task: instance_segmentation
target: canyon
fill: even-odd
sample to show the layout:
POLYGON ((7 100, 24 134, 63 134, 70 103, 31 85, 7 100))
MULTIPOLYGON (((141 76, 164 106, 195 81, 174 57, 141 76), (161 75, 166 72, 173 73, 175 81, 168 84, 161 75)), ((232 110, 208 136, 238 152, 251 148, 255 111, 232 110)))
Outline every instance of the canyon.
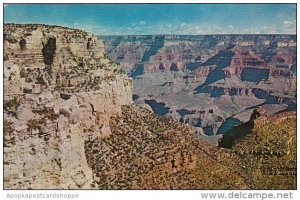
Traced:
POLYGON ((144 35, 131 36, 98 36, 103 40, 106 54, 115 62, 121 65, 124 70, 133 80, 134 87, 133 92, 134 102, 138 105, 153 110, 156 114, 169 117, 182 123, 186 123, 194 127, 204 136, 218 137, 235 126, 248 121, 253 110, 261 106, 265 108, 269 115, 280 112, 296 110, 296 35, 144 35))
MULTIPOLYGON (((212 43, 208 40, 211 36, 199 37, 199 45, 205 48, 188 51, 184 48, 177 48, 177 54, 172 55, 168 48, 183 42, 177 40, 179 36, 129 36, 115 37, 109 36, 100 40, 94 35, 81 30, 41 24, 4 24, 4 136, 3 140, 4 166, 4 189, 296 189, 296 112, 279 112, 294 110, 296 104, 295 71, 292 36, 278 36, 285 53, 278 51, 272 57, 260 58, 250 50, 246 53, 228 43, 216 40, 212 43), (221 148, 214 145, 222 135, 214 133, 221 129, 225 133, 232 128, 232 124, 246 123, 260 104, 261 116, 251 121, 253 127, 242 140, 234 141, 232 148, 221 148), (242 81, 246 69, 255 70, 269 70, 268 74, 255 81, 242 81), (279 62, 281 67, 264 66, 264 62, 279 62), (204 46, 213 48, 217 45, 219 49, 210 50, 204 46), (229 125, 224 125, 225 118, 229 120, 229 125), (134 39, 145 40, 131 43, 134 39), (198 53, 202 56, 192 57, 198 53), (164 61, 162 66, 160 60, 164 61)), ((265 36, 267 40, 277 41, 276 37, 265 36)), ((193 42, 184 41, 184 45, 191 46, 193 42)), ((249 47, 252 43, 243 43, 249 47)), ((246 74, 246 78, 253 79, 246 74)))

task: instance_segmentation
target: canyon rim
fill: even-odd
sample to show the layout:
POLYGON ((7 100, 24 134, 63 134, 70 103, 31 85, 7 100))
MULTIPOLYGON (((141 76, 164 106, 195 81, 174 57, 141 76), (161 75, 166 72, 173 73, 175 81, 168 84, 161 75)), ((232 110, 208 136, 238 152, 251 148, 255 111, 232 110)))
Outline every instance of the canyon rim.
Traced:
POLYGON ((279 7, 274 4, 255 4, 260 9, 262 19, 271 19, 274 11, 283 13, 281 17, 273 19, 273 25, 279 27, 275 31, 255 18, 246 33, 244 25, 251 13, 245 12, 241 19, 234 19, 234 28, 227 24, 215 25, 210 11, 215 11, 219 17, 224 15, 223 10, 231 10, 231 18, 246 8, 257 9, 250 4, 154 4, 150 5, 140 4, 90 4, 69 5, 41 4, 32 5, 22 4, 8 4, 5 8, 3 30, 3 62, 4 66, 3 119, 4 189, 278 189, 294 190, 297 186, 296 146, 297 76, 297 38, 295 28, 295 7, 291 4, 283 4, 279 7), (94 22, 89 26, 81 22, 78 26, 73 20, 80 22, 79 10, 87 10, 94 22), (58 17, 50 18, 54 12, 69 13, 64 22, 58 17), (22 9, 25 18, 19 18, 11 14, 22 9), (178 13, 179 24, 168 15, 178 13), (190 12, 190 18, 185 17, 178 8, 190 12), (36 11, 41 19, 31 17, 32 10, 36 11), (212 18, 210 26, 202 22, 208 17, 212 18), (208 13, 199 15, 197 8, 203 8, 208 13), (118 18, 127 10, 132 10, 130 14, 118 18), (200 21, 201 26, 194 23, 196 19, 200 21), (291 14, 284 16, 288 10, 291 14))

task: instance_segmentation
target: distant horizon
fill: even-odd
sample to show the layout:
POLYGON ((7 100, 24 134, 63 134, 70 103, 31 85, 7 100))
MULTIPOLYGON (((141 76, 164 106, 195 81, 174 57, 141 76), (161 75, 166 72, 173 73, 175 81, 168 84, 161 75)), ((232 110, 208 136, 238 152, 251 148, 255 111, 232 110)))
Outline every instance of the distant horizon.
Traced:
POLYGON ((78 28, 72 28, 67 26, 63 26, 54 24, 49 24, 31 23, 19 23, 9 22, 4 24, 26 25, 39 25, 54 26, 72 29, 75 30, 80 30, 85 31, 94 35, 98 37, 112 37, 131 36, 210 36, 208 35, 215 36, 229 36, 248 35, 270 35, 293 36, 297 36, 297 34, 293 34, 277 33, 271 33, 267 34, 261 33, 263 34, 257 33, 245 33, 237 34, 239 33, 224 34, 220 33, 214 34, 213 33, 207 34, 140 34, 122 35, 102 35, 94 34, 93 32, 89 32, 84 29, 78 28))
POLYGON ((296 35, 296 4, 291 3, 279 4, 176 4, 69 4, 65 3, 61 4, 4 4, 4 23, 33 24, 53 24, 66 27, 85 30, 94 34, 103 36, 120 35, 263 35, 296 35))
POLYGON ((98 36, 103 36, 105 37, 114 36, 118 37, 116 36, 219 36, 230 36, 247 35, 273 35, 290 36, 297 36, 297 34, 293 34, 277 33, 262 34, 258 33, 249 34, 245 33, 237 34, 233 33, 231 34, 216 34, 210 33, 212 34, 148 34, 142 35, 144 34, 138 35, 139 34, 127 35, 95 35, 98 36))

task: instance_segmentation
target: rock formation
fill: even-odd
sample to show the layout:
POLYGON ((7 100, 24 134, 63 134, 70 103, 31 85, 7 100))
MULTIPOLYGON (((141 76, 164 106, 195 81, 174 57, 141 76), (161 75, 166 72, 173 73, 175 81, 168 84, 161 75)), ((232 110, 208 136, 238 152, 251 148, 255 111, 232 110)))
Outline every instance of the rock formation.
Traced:
POLYGON ((163 113, 183 123, 187 123, 199 129, 203 129, 207 135, 214 135, 219 133, 219 128, 234 116, 244 116, 240 119, 244 122, 250 119, 250 111, 263 104, 270 110, 274 109, 274 104, 288 110, 296 110, 296 59, 295 36, 291 35, 232 35, 228 36, 216 35, 200 35, 194 36, 172 35, 161 35, 159 36, 111 36, 103 37, 106 52, 111 59, 121 64, 125 70, 139 73, 127 73, 133 78, 135 103, 144 107, 149 106, 146 102, 158 102, 165 105, 167 112, 159 112, 160 106, 150 105, 157 114, 163 113), (132 62, 137 64, 128 66, 126 56, 135 55, 132 62))
MULTIPOLYGON (((246 189, 250 188, 271 189, 295 189, 295 148, 295 114, 287 114, 272 121, 277 125, 276 134, 272 139, 272 149, 264 151, 261 147, 267 147, 268 139, 264 136, 273 130, 267 118, 260 118, 254 122, 254 131, 250 132, 244 142, 247 149, 253 146, 255 151, 247 151, 248 156, 244 159, 245 152, 240 150, 240 146, 234 146, 230 149, 223 149, 207 144, 202 138, 206 137, 198 123, 215 132, 226 119, 242 110, 262 104, 263 100, 256 98, 248 85, 233 85, 238 82, 219 79, 211 82, 210 74, 222 72, 219 61, 214 67, 209 60, 206 69, 196 71, 196 78, 179 70, 148 74, 138 80, 137 90, 148 92, 144 97, 134 96, 137 100, 150 100, 154 97, 162 101, 156 101, 160 106, 169 111, 166 115, 177 117, 187 123, 197 125, 198 129, 175 121, 167 117, 159 117, 147 109, 133 105, 133 82, 118 65, 113 63, 104 53, 103 43, 94 36, 83 31, 64 27, 35 24, 24 25, 18 24, 4 24, 4 189, 191 189, 246 189), (285 162, 290 169, 287 174, 277 169, 268 169, 272 164, 259 163, 263 159, 271 163, 285 162), (239 88, 238 95, 227 95, 221 91, 239 88), (259 182, 261 174, 252 170, 250 175, 246 169, 250 168, 264 173, 264 180, 259 182), (258 132, 262 134, 263 142, 254 145, 258 132), (283 184, 275 177, 275 173, 285 180, 283 184), (272 151, 272 160, 265 159, 272 151), (197 94, 193 92, 197 88, 201 91, 197 94), (281 138, 284 143, 277 145, 281 138), (253 158, 255 166, 250 165, 253 158), (221 80, 222 87, 217 87, 221 80)), ((170 46, 178 44, 170 42, 166 44, 163 39, 175 40, 176 36, 148 36, 148 41, 154 41, 157 45, 149 44, 141 61, 149 61, 152 53, 156 54, 162 45, 170 46)), ((219 49, 229 44, 225 41, 215 41, 219 49)), ((295 83, 282 79, 291 86, 295 83)), ((261 92, 258 88, 263 86, 258 84, 255 91, 261 92)), ((211 46, 206 41, 202 46, 211 46)), ((195 60, 208 59, 203 56, 195 60)), ((242 45, 253 45, 249 42, 242 45)), ((214 59, 220 58, 218 53, 214 59)))
POLYGON ((6 58, 4 65, 4 125, 6 129, 4 147, 4 188, 47 188, 51 189, 64 188, 91 188, 92 178, 92 169, 87 165, 84 148, 84 139, 100 137, 107 137, 112 133, 109 124, 110 117, 121 115, 121 105, 132 105, 132 82, 117 65, 112 63, 104 54, 103 43, 94 36, 82 31, 57 26, 5 24, 4 29, 5 36, 4 41, 4 54, 6 58))
POLYGON ((220 152, 219 157, 223 164, 227 163, 235 168, 245 179, 248 186, 252 189, 283 189, 281 190, 295 189, 297 184, 296 183, 297 170, 296 157, 297 150, 296 145, 296 112, 285 112, 271 116, 266 116, 265 110, 262 113, 262 117, 257 118, 254 122, 254 129, 242 139, 237 140, 232 149, 224 149, 220 152))
POLYGON ((230 77, 232 75, 238 75, 240 78, 243 68, 248 67, 253 68, 257 67, 260 68, 261 66, 265 66, 264 60, 263 60, 256 55, 255 52, 247 50, 244 50, 237 48, 234 51, 234 56, 232 57, 230 65, 226 68, 224 72, 226 76, 230 77))

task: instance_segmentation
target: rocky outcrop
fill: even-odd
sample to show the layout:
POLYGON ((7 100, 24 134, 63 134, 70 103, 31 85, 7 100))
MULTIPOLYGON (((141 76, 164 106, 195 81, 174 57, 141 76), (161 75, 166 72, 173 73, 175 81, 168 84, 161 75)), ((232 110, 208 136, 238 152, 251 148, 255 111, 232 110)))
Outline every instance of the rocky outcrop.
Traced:
POLYGON ((261 59, 254 51, 247 49, 243 49, 237 48, 234 50, 235 54, 231 60, 231 64, 224 70, 225 75, 228 77, 235 75, 241 78, 241 74, 244 68, 257 69, 264 69, 270 71, 270 76, 276 77, 280 76, 287 77, 292 75, 291 67, 295 62, 295 55, 291 49, 290 51, 284 50, 279 50, 275 52, 269 52, 271 59, 269 58, 261 59))
POLYGON ((261 66, 265 66, 264 61, 260 58, 252 51, 246 50, 242 50, 237 48, 237 49, 234 50, 234 55, 232 58, 230 65, 226 68, 224 72, 227 77, 231 77, 232 75, 236 75, 239 77, 240 77, 243 69, 247 67, 248 68, 260 68, 261 66))
POLYGON ((179 71, 179 70, 183 71, 185 68, 185 64, 187 60, 193 60, 193 54, 190 49, 185 51, 183 50, 178 48, 174 49, 175 48, 171 49, 167 48, 169 49, 164 49, 160 51, 156 54, 151 57, 149 63, 144 64, 145 71, 166 71, 164 70, 171 71, 179 71))
POLYGON ((10 189, 61 189, 92 188, 93 173, 86 160, 84 141, 94 138, 104 138, 111 135, 110 118, 121 114, 121 106, 132 104, 132 82, 117 65, 105 56, 103 43, 94 36, 83 31, 63 27, 31 24, 32 25, 4 24, 4 54, 6 58, 4 64, 4 139, 4 188, 10 189))
POLYGON ((125 42, 127 43, 122 43, 119 45, 115 47, 115 49, 110 50, 109 54, 110 58, 116 62, 117 63, 121 63, 124 68, 131 70, 133 70, 138 63, 142 62, 142 59, 147 49, 147 46, 143 44, 139 43, 135 43, 133 44, 129 42, 125 42))
POLYGON ((195 76, 198 78, 202 77, 206 77, 217 67, 214 65, 210 66, 207 66, 198 68, 195 72, 195 76))
POLYGON ((272 59, 272 63, 273 63, 278 66, 287 67, 289 68, 294 62, 295 60, 296 59, 294 55, 287 51, 283 50, 284 51, 278 51, 274 57, 272 59))
POLYGON ((296 130, 296 112, 286 112, 267 117, 267 112, 262 109, 260 111, 262 115, 254 121, 254 128, 242 139, 236 140, 235 145, 229 150, 225 150, 220 154, 220 158, 226 163, 237 168, 235 168, 244 178, 251 189, 295 189, 297 185, 297 166, 296 159, 297 155, 296 130))

